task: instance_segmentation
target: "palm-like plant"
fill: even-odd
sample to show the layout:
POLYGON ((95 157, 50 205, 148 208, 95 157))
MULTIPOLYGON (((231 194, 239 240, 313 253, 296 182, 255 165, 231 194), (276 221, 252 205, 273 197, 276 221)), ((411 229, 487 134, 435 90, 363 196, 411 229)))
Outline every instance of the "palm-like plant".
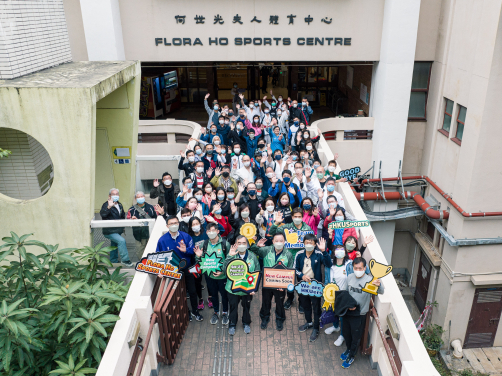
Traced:
POLYGON ((96 372, 95 368, 83 368, 98 366, 106 346, 106 342, 112 331, 129 286, 125 284, 125 273, 120 273, 120 267, 110 274, 107 267, 111 265, 107 256, 113 247, 102 248, 102 243, 96 247, 85 247, 78 250, 70 248, 59 249, 58 245, 50 245, 34 240, 27 239, 33 234, 19 236, 11 231, 11 236, 2 239, 4 243, 0 245, 0 261, 8 261, 8 264, 0 267, 0 282, 3 287, 0 292, 0 375, 13 376, 45 376, 50 374, 71 375, 83 375, 96 372), (42 253, 28 252, 33 248, 42 253))

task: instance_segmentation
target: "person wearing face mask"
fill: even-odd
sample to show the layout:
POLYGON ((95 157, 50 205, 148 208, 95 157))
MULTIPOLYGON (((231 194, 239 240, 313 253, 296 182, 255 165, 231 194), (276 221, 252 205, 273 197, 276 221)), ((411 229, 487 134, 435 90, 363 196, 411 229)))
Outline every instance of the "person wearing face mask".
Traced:
MULTIPOLYGON (((195 158, 195 162, 202 160, 202 156, 203 152, 201 146, 197 144, 194 146, 195 158)), ((187 144, 187 148, 188 150, 188 146, 187 144)))
POLYGON ((216 196, 213 185, 210 183, 206 183, 202 188, 203 196, 201 200, 201 202, 205 204, 209 207, 211 206, 212 201, 216 199, 216 196))
POLYGON ((184 180, 182 181, 183 185, 182 190, 178 195, 176 199, 176 202, 179 208, 181 208, 184 206, 184 202, 188 201, 193 195, 193 183, 192 179, 188 176, 182 179, 184 180))
MULTIPOLYGON (((250 323, 251 325, 250 306, 254 293, 247 294, 242 292, 232 292, 231 287, 233 282, 227 279, 226 288, 230 309, 229 316, 230 320, 229 325, 229 335, 235 335, 236 327, 238 320, 238 306, 240 301, 243 310, 242 321, 244 328, 244 333, 249 334, 251 330, 250 323)), ((255 254, 249 251, 249 241, 242 235, 238 235, 235 240, 235 244, 231 248, 224 263, 224 271, 230 262, 236 259, 242 259, 248 266, 249 273, 260 271, 260 266, 255 254)))
POLYGON ((336 174, 335 172, 337 165, 337 164, 336 160, 332 160, 328 162, 328 166, 326 172, 326 176, 335 179, 336 182, 347 182, 347 178, 343 178, 336 174))
POLYGON ((264 179, 260 177, 257 177, 255 180, 256 192, 257 190, 256 195, 259 197, 260 203, 269 197, 268 192, 265 188, 264 179), (260 198, 261 196, 261 200, 260 198))
POLYGON ((247 131, 250 131, 251 129, 255 132, 255 136, 259 137, 262 133, 262 126, 260 122, 260 116, 258 115, 254 115, 252 119, 251 125, 247 127, 247 131))
POLYGON ((181 157, 178 164, 178 170, 183 170, 186 176, 190 175, 191 173, 195 172, 195 155, 193 151, 191 150, 186 150, 186 153, 184 153, 181 149, 180 152, 181 157), (184 156, 185 154, 188 160, 188 164, 184 162, 185 158, 184 156))
MULTIPOLYGON (((138 191, 135 196, 136 202, 127 212, 126 219, 155 219, 157 216, 157 214, 154 207, 145 201, 145 197, 144 192, 138 191)), ((142 227, 133 227, 133 235, 135 239, 135 248, 136 254, 140 260, 141 259, 145 249, 147 243, 149 238, 149 226, 144 226, 142 227)))
POLYGON ((229 145, 232 145, 234 147, 238 145, 243 153, 247 153, 247 145, 245 137, 245 132, 248 128, 244 129, 244 123, 240 120, 238 120, 235 125, 233 124, 230 125, 230 129, 231 129, 228 135, 229 143, 229 145))
MULTIPOLYGON (((294 264, 297 278, 306 282, 310 282, 313 278, 321 283, 322 279, 322 265, 331 269, 332 263, 330 256, 326 251, 326 241, 321 237, 317 245, 317 237, 313 234, 306 234, 303 240, 305 249, 297 253, 295 257, 294 264)), ((299 295, 299 301, 304 310, 306 323, 299 327, 299 331, 303 332, 311 328, 313 328, 309 341, 313 342, 318 338, 319 332, 319 320, 321 313, 321 298, 319 297, 304 295, 299 295), (312 312, 313 314, 313 322, 312 319, 312 312)))
POLYGON ((291 147, 293 151, 297 151, 297 139, 296 141, 298 131, 300 130, 300 125, 299 118, 295 116, 291 122, 289 122, 289 130, 287 139, 289 140, 289 144, 291 147))
POLYGON ((229 119, 225 116, 221 116, 221 114, 218 119, 218 123, 216 124, 217 128, 217 132, 220 136, 223 144, 228 145, 229 143, 228 138, 228 134, 230 131, 230 127, 229 123, 225 123, 226 119, 229 119))
POLYGON ((252 100, 249 101, 249 107, 246 106, 244 102, 244 95, 240 93, 239 97, 241 98, 241 105, 242 107, 246 112, 247 117, 249 121, 252 121, 253 117, 256 115, 260 116, 260 111, 258 102, 256 102, 256 103, 252 100))
POLYGON ((211 184, 216 188, 222 187, 226 190, 231 186, 236 192, 238 189, 237 183, 230 175, 230 169, 229 165, 224 165, 220 168, 215 168, 215 176, 211 180, 211 184))
POLYGON ((225 165, 230 165, 231 159, 231 155, 230 157, 231 151, 231 147, 229 146, 227 150, 227 146, 223 145, 224 146, 217 146, 215 149, 215 153, 217 156, 218 167, 221 168, 225 165))
POLYGON ((247 185, 245 190, 247 194, 243 195, 244 189, 244 185, 240 184, 239 187, 239 192, 235 200, 235 204, 238 205, 247 204, 250 209, 250 217, 254 220, 259 212, 264 199, 261 195, 258 195, 256 184, 250 181, 247 185))
MULTIPOLYGON (((208 143, 205 147, 205 151, 206 152, 201 155, 201 160, 204 164, 204 171, 207 176, 208 180, 212 178, 214 173, 214 169, 219 165, 217 154, 214 149, 214 145, 208 143)), ((197 170, 197 166, 196 164, 196 168, 197 170)))
MULTIPOLYGON (((311 138, 310 131, 311 130, 304 130, 300 133, 302 134, 301 140, 298 145, 299 146, 299 150, 307 150, 306 147, 307 143, 311 143, 311 146, 318 142, 320 138, 318 129, 318 136, 311 138)), ((312 151, 312 147, 310 150, 312 151)))
MULTIPOLYGON (((205 133, 205 132, 202 127, 201 129, 201 133, 202 133, 199 140, 195 140, 202 144, 206 145, 211 143, 216 145, 214 142, 217 137, 221 142, 223 140, 223 136, 219 133, 218 134, 218 129, 216 124, 211 124, 210 128, 209 129, 209 133, 205 133)), ((220 121, 224 122, 224 117, 222 116, 220 121)))
POLYGON ((334 178, 328 177, 326 180, 324 188, 320 193, 318 189, 319 197, 319 199, 323 198, 323 208, 327 208, 326 198, 331 195, 335 196, 338 204, 340 207, 345 208, 344 200, 342 195, 335 190, 335 186, 336 182, 334 178))
POLYGON ((153 187, 150 192, 150 198, 154 199, 158 197, 158 204, 163 210, 164 214, 169 215, 175 215, 177 211, 176 197, 180 194, 180 190, 179 186, 173 183, 171 174, 165 172, 162 176, 161 183, 157 178, 153 182, 153 187))
MULTIPOLYGON (((117 247, 117 249, 110 251, 110 261, 113 263, 118 263, 118 257, 120 253, 121 263, 127 267, 132 267, 133 265, 130 260, 126 244, 125 238, 120 235, 124 232, 124 227, 116 228, 111 228, 107 227, 102 230, 104 237, 111 241, 111 245, 117 247)), ((109 192, 108 200, 101 206, 100 215, 102 220, 118 220, 125 219, 126 215, 122 203, 119 202, 119 190, 116 188, 112 188, 109 192)))
POLYGON ((234 189, 231 187, 228 188, 229 192, 227 197, 227 193, 225 189, 221 187, 217 188, 216 189, 216 199, 212 201, 210 208, 210 212, 212 212, 215 205, 219 203, 221 210, 221 214, 223 217, 227 217, 231 215, 231 206, 230 197, 234 197, 234 192, 229 191, 234 189))
MULTIPOLYGON (((277 233, 283 233, 288 240, 286 230, 289 235, 289 233, 299 231, 313 231, 310 226, 303 222, 303 209, 297 207, 292 210, 292 223, 286 223, 283 217, 283 211, 277 210, 274 217, 274 223, 270 229, 270 235, 274 236, 277 233)), ((289 310, 294 301, 294 292, 287 291, 287 299, 285 303, 285 309, 289 310)), ((305 248, 289 248, 289 250, 294 257, 301 251, 305 248)), ((300 304, 299 310, 303 314, 303 309, 300 304)))
POLYGON ((267 193, 268 196, 268 191, 272 184, 272 180, 275 175, 274 168, 269 166, 267 167, 265 162, 265 167, 261 169, 261 176, 263 180, 264 186, 263 184, 263 188, 267 193))
POLYGON ((344 246, 347 252, 348 257, 352 260, 353 260, 357 257, 361 257, 365 250, 368 244, 372 242, 375 238, 371 235, 366 236, 359 250, 357 250, 357 238, 353 236, 350 235, 344 238, 343 242, 344 246))
POLYGON ((244 108, 239 108, 238 111, 238 116, 237 121, 241 121, 247 129, 248 128, 251 126, 252 119, 252 115, 250 119, 248 119, 248 114, 244 108))
POLYGON ((316 161, 320 161, 320 159, 316 149, 315 144, 313 141, 306 141, 305 144, 305 149, 307 153, 308 157, 309 160, 316 161))
MULTIPOLYGON (((188 224, 190 220, 193 216, 192 215, 192 211, 187 207, 185 207, 179 212, 177 216, 179 220, 179 230, 188 233, 189 228, 188 224)), ((195 211, 194 209, 194 213, 195 215, 195 211)))
POLYGON ((296 117, 299 121, 303 121, 302 119, 301 110, 298 106, 298 101, 296 100, 291 101, 291 98, 288 98, 289 114, 290 112, 289 120, 290 126, 293 125, 293 122, 296 117))
POLYGON ((256 149, 257 149, 258 139, 255 134, 255 133, 254 129, 248 129, 250 130, 246 130, 243 132, 243 136, 246 142, 246 147, 244 152, 250 156, 254 156, 256 149))
POLYGON ((270 229, 274 223, 274 214, 276 207, 274 198, 268 197, 264 202, 259 212, 256 217, 256 221, 259 226, 258 228, 260 237, 265 239, 267 243, 265 244, 268 246, 272 245, 272 237, 270 234, 270 229))
MULTIPOLYGON (((348 228, 340 229, 335 229, 333 235, 330 239, 334 245, 344 245, 346 238, 350 236, 356 238, 358 237, 356 229, 353 227, 348 228)), ((345 211, 340 208, 335 209, 331 208, 329 210, 329 215, 325 218, 324 225, 323 225, 325 229, 329 230, 329 224, 334 221, 346 221, 346 216, 345 211)))
POLYGON ((275 126, 272 130, 272 128, 269 129, 269 135, 271 142, 270 148, 275 151, 280 151, 282 155, 283 151, 284 153, 284 149, 286 146, 286 140, 284 136, 280 131, 280 127, 279 126, 275 126))
POLYGON ((319 208, 315 207, 312 199, 307 197, 303 200, 301 204, 301 208, 303 208, 303 221, 313 230, 315 235, 317 235, 318 225, 320 221, 319 208))
MULTIPOLYGON (((235 237, 240 233, 240 229, 245 223, 250 223, 254 225, 258 228, 258 226, 255 220, 256 215, 254 218, 251 214, 250 205, 247 203, 243 203, 238 206, 234 204, 231 205, 232 214, 235 214, 229 217, 229 221, 234 230, 235 237), (236 216, 236 212, 238 215, 236 216)), ((229 240, 233 243, 235 239, 229 238, 229 240)))
MULTIPOLYGON (((293 255, 284 247, 286 240, 282 233, 277 233, 273 238, 273 246, 266 246, 267 239, 262 239, 250 247, 250 251, 260 257, 263 261, 263 267, 273 267, 280 262, 287 268, 291 268, 294 262, 293 255)), ((279 332, 283 330, 283 324, 286 318, 284 303, 286 293, 285 289, 270 289, 262 288, 262 305, 260 310, 261 326, 262 331, 266 329, 270 320, 270 315, 272 303, 272 298, 274 298, 276 305, 275 311, 276 321, 276 328, 279 332)))
POLYGON ((269 148, 268 153, 268 157, 266 163, 267 168, 268 166, 272 167, 276 175, 277 176, 281 176, 282 173, 284 169, 287 169, 287 159, 283 157, 283 152, 279 149, 274 150, 272 154, 271 149, 272 148, 269 148))
POLYGON ((205 170, 204 161, 200 161, 196 163, 195 169, 194 173, 190 174, 189 176, 192 182, 194 182, 194 187, 201 188, 210 182, 208 175, 205 170))
POLYGON ((229 234, 231 234, 233 229, 231 223, 229 222, 229 218, 234 218, 231 215, 227 216, 222 215, 222 206, 228 205, 229 210, 231 210, 229 202, 224 201, 220 201, 221 196, 219 190, 217 193, 217 201, 212 204, 211 210, 210 217, 214 218, 215 222, 221 225, 225 230, 221 235, 222 237, 231 238, 234 236, 229 234))
POLYGON ((190 321, 193 317, 197 321, 202 321, 203 319, 198 310, 198 298, 195 283, 195 277, 188 271, 192 265, 192 261, 194 254, 194 246, 192 238, 186 233, 179 230, 179 219, 175 216, 169 216, 167 219, 166 224, 168 232, 161 236, 157 243, 156 252, 161 252, 172 251, 178 258, 186 260, 186 266, 181 270, 190 299, 191 310, 190 315, 190 321))
POLYGON ((247 155, 243 155, 241 161, 242 159, 242 167, 237 169, 237 160, 235 163, 235 167, 231 171, 230 176, 239 184, 246 182, 254 182, 255 178, 255 172, 252 167, 251 157, 247 155))
POLYGON ((218 124, 218 119, 220 115, 219 106, 218 104, 214 104, 212 108, 210 107, 209 107, 207 99, 209 98, 210 94, 211 93, 207 93, 204 100, 204 106, 209 116, 208 122, 207 124, 207 128, 211 128, 211 124, 218 124))
MULTIPOLYGON (((384 294, 384 287, 381 283, 380 278, 373 281, 373 276, 365 273, 366 265, 366 260, 360 257, 352 261, 354 273, 347 275, 347 290, 352 298, 354 298, 360 309, 360 315, 345 315, 343 319, 342 329, 347 347, 346 351, 342 353, 340 358, 343 362, 341 367, 345 368, 349 368, 354 361, 365 327, 366 319, 366 315, 369 309, 369 306, 372 295, 362 291, 365 285, 370 282, 374 285, 378 287, 377 294, 384 294)), ((352 307, 351 311, 356 309, 352 307)))
POLYGON ((302 100, 301 106, 298 106, 301 112, 301 121, 303 121, 307 126, 310 125, 310 120, 311 116, 313 113, 313 111, 309 104, 307 97, 303 97, 302 100))
MULTIPOLYGON (((218 323, 219 317, 219 299, 221 295, 222 307, 222 325, 228 325, 229 320, 228 313, 228 298, 225 289, 225 285, 227 280, 224 267, 221 272, 212 272, 206 279, 208 287, 208 292, 211 297, 214 312, 209 322, 214 325, 218 323)), ((214 254, 224 260, 229 252, 230 248, 230 244, 219 235, 218 225, 214 222, 208 224, 206 228, 208 239, 204 241, 202 247, 195 247, 194 252, 196 256, 196 260, 198 263, 204 254, 211 255, 214 254)))
POLYGON ((283 110, 279 107, 276 112, 277 125, 279 125, 282 134, 287 135, 288 135, 289 131, 288 114, 288 112, 283 110))
MULTIPOLYGON (((204 198, 203 190, 200 188, 194 188, 192 194, 193 192, 193 196, 187 200, 185 200, 181 197, 177 197, 177 203, 179 207, 183 208, 188 207, 187 203, 190 202, 194 203, 196 205, 191 205, 191 210, 193 211, 199 204, 202 208, 202 215, 205 216, 209 214, 209 207, 207 204, 203 202, 203 196, 204 198)), ((179 218, 180 220, 181 222, 181 218, 179 218)))
POLYGON ((298 201, 297 207, 300 201, 301 202, 303 198, 300 188, 296 184, 292 182, 292 174, 290 170, 284 170, 282 173, 282 182, 278 182, 277 178, 274 177, 272 180, 272 184, 268 191, 269 195, 277 199, 279 195, 283 193, 287 193, 291 202, 298 201))
MULTIPOLYGON (((264 96, 263 99, 263 103, 267 108, 271 117, 276 117, 277 103, 274 99, 271 104, 267 101, 267 96, 264 96)), ((262 118, 266 113, 264 110, 262 113, 262 118)))

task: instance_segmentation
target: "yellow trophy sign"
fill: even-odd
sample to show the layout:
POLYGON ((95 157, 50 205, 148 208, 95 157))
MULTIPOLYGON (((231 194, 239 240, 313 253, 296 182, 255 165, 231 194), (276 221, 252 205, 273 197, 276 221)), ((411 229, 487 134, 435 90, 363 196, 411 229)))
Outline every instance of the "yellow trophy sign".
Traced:
POLYGON ((392 270, 392 266, 382 264, 377 262, 372 258, 369 262, 369 266, 371 273, 373 277, 372 281, 368 282, 362 290, 363 291, 375 295, 377 295, 378 286, 372 284, 374 280, 382 278, 389 274, 392 270))

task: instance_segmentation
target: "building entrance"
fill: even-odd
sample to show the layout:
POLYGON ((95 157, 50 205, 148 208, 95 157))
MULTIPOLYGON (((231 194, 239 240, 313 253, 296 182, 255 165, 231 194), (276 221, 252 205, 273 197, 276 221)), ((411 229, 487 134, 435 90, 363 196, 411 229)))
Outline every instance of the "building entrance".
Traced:
POLYGON ((340 115, 347 116, 355 116, 359 109, 363 111, 364 116, 368 116, 371 85, 372 63, 356 63, 352 64, 332 62, 288 62, 284 63, 272 62, 219 62, 177 63, 142 62, 142 92, 140 117, 145 119, 158 118, 174 118, 201 121, 208 120, 203 104, 206 94, 210 94, 209 103, 216 99, 221 104, 234 105, 239 99, 237 94, 242 93, 245 98, 245 103, 250 100, 262 100, 265 95, 271 101, 271 92, 276 97, 301 101, 305 96, 314 110, 314 120, 340 115))

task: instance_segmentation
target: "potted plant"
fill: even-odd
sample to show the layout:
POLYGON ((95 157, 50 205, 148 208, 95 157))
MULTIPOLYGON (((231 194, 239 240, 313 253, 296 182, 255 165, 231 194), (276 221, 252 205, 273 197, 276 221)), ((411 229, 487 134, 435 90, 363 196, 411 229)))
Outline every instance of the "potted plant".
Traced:
POLYGON ((442 335, 444 331, 442 327, 438 325, 428 325, 420 334, 423 342, 430 356, 435 356, 441 348, 443 344, 442 335))

